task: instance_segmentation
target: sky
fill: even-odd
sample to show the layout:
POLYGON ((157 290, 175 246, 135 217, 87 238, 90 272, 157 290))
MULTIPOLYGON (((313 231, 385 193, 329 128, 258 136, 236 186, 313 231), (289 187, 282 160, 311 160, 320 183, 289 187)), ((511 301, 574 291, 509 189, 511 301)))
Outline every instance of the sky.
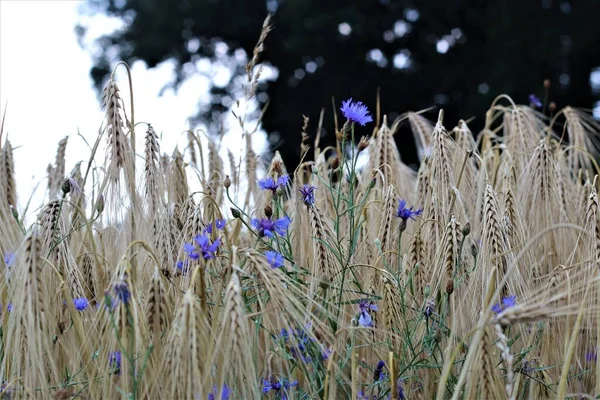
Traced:
MULTIPOLYGON (((66 171, 70 171, 78 161, 86 161, 90 153, 87 143, 93 144, 103 121, 101 106, 89 75, 92 59, 90 53, 79 46, 74 28, 82 19, 77 12, 83 1, 71 0, 0 0, 0 113, 6 112, 4 138, 8 137, 14 149, 20 209, 24 207, 30 195, 34 198, 33 204, 41 204, 47 183, 45 179, 47 165, 54 162, 58 142, 68 135, 66 171)), ((135 107, 135 121, 150 122, 161 138, 161 151, 171 154, 177 145, 182 149, 185 144, 185 130, 191 128, 187 119, 197 111, 198 102, 207 100, 209 83, 206 77, 198 75, 185 82, 176 94, 172 91, 166 91, 161 98, 158 94, 163 85, 173 77, 173 67, 168 61, 151 70, 147 70, 142 62, 136 62, 132 67, 135 107)), ((96 16, 87 35, 92 38, 111 31, 120 25, 104 16, 96 16)), ((125 102, 129 106, 128 84, 123 68, 115 74, 125 102)), ((240 148, 241 130, 229 133, 228 145, 234 153, 240 148)), ((266 150, 267 138, 260 134, 254 144, 259 152, 266 150)), ((138 138, 142 138, 146 128, 142 124, 136 131, 138 138)))

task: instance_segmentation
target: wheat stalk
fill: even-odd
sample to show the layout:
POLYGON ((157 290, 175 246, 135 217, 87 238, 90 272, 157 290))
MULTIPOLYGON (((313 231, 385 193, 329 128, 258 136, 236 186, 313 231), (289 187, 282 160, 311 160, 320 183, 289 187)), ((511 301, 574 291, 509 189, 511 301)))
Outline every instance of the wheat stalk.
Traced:
POLYGON ((0 190, 2 191, 3 197, 6 201, 7 205, 14 207, 17 207, 17 197, 14 162, 13 155, 13 150, 10 142, 7 140, 0 150, 0 190))
POLYGON ((106 113, 106 126, 108 133, 107 137, 109 142, 108 146, 110 157, 110 161, 109 174, 113 180, 117 179, 119 171, 125 164, 125 155, 128 147, 125 135, 123 119, 121 115, 122 103, 120 92, 115 80, 111 78, 107 83, 103 90, 102 97, 102 103, 106 113))
POLYGON ((148 209, 151 213, 158 208, 162 206, 162 200, 163 186, 158 163, 160 155, 160 147, 158 141, 158 137, 152 126, 149 124, 145 135, 144 156, 145 163, 144 168, 145 194, 148 204, 148 209))

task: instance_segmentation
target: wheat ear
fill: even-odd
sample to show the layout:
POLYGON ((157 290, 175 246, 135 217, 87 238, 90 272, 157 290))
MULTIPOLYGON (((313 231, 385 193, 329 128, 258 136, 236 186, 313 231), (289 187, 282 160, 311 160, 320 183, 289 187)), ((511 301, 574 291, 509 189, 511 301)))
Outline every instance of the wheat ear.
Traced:
POLYGON ((0 150, 0 189, 9 206, 16 207, 17 203, 17 197, 13 151, 11 143, 7 140, 0 150))

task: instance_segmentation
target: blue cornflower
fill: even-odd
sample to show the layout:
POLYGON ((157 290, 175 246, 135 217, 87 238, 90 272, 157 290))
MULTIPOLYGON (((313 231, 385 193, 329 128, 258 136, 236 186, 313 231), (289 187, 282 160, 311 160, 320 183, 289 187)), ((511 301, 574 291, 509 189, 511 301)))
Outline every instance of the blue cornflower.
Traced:
POLYGON ((254 228, 258 230, 259 237, 265 237, 272 238, 275 233, 281 236, 285 236, 289 225, 291 221, 288 217, 284 217, 274 221, 266 218, 262 219, 254 219, 250 222, 254 228))
POLYGON ((0 393, 2 394, 2 398, 5 399, 11 399, 13 398, 12 394, 16 391, 13 388, 9 387, 9 382, 5 381, 4 380, 1 386, 0 384, 0 393))
POLYGON ((327 360, 332 353, 332 349, 328 348, 318 343, 317 339, 311 335, 311 323, 307 323, 303 328, 295 329, 289 331, 284 328, 281 329, 279 336, 287 346, 290 353, 293 357, 301 359, 305 363, 310 363, 313 361, 312 356, 320 354, 322 360, 327 360), (311 342, 316 345, 312 347, 311 342))
MULTIPOLYGON (((221 391, 221 400, 228 400, 231 392, 229 387, 225 384, 224 384, 221 391)), ((213 391, 208 394, 208 400, 215 400, 215 399, 218 394, 219 393, 218 388, 215 384, 213 387, 213 391)))
MULTIPOLYGON (((283 389, 285 391, 289 390, 289 389, 298 385, 298 380, 290 381, 284 378, 279 379, 272 377, 270 381, 266 379, 263 380, 263 386, 262 390, 263 394, 265 394, 271 391, 279 392, 283 389)), ((287 399, 286 393, 282 393, 281 398, 283 399, 287 399)))
POLYGON ((196 251, 196 246, 195 246, 191 243, 184 243, 183 245, 183 249, 187 254, 187 256, 193 260, 196 260, 200 258, 200 254, 196 251))
POLYGON ((114 291, 118 299, 124 303, 128 303, 131 296, 131 294, 125 281, 121 281, 114 284, 114 291))
POLYGON ((258 183, 259 187, 263 190, 270 190, 274 192, 279 188, 284 188, 288 184, 289 180, 289 175, 283 175, 278 178, 277 181, 270 177, 263 179, 259 180, 258 183))
POLYGON ((184 261, 178 260, 176 263, 176 267, 178 271, 182 274, 187 274, 187 273, 189 270, 189 265, 188 261, 182 262, 184 261))
POLYGON ((373 120, 368 111, 367 106, 360 102, 354 103, 351 98, 342 102, 342 106, 340 109, 342 113, 349 121, 357 123, 363 126, 367 123, 372 122, 373 120))
POLYGON ((586 352, 585 359, 587 363, 591 363, 596 362, 597 358, 597 354, 596 351, 592 350, 590 350, 586 352))
POLYGON ((406 200, 402 199, 399 200, 399 205, 397 211, 397 216, 405 221, 409 219, 411 219, 415 220, 415 218, 413 217, 419 216, 422 214, 423 210, 421 209, 417 210, 413 210, 414 205, 409 208, 407 208, 407 204, 406 200))
POLYGON ((536 95, 532 94, 530 94, 529 97, 529 101, 531 105, 537 108, 541 108, 543 105, 541 101, 536 95))
POLYGON ((368 311, 378 311, 378 306, 366 300, 361 300, 359 304, 360 313, 358 321, 361 326, 366 327, 373 327, 372 317, 368 311))
POLYGON ((270 264, 271 268, 279 268, 283 266, 284 264, 284 257, 279 253, 278 252, 269 250, 264 253, 269 264, 270 264))
POLYGON ((206 260, 215 258, 215 253, 220 245, 221 241, 220 238, 216 239, 212 244, 210 239, 204 235, 197 235, 194 239, 197 244, 198 244, 200 252, 201 252, 204 259, 206 260))
POLYGON ((265 379, 263 381, 263 385, 262 392, 265 394, 272 390, 277 391, 281 390, 281 384, 277 379, 273 382, 265 379))
POLYGON ((109 367, 115 374, 120 375, 121 373, 121 353, 120 351, 117 351, 109 353, 109 367))
POLYGON ((506 309, 512 307, 516 305, 516 295, 511 295, 503 298, 502 302, 505 310, 506 309))
POLYGON ((4 256, 4 261, 6 265, 6 267, 10 268, 14 263, 16 259, 16 255, 15 254, 11 252, 7 252, 4 256))
POLYGON ((284 328, 282 328, 280 332, 280 333, 279 337, 285 340, 287 340, 289 338, 289 334, 287 330, 284 328))
POLYGON ((403 379, 402 378, 398 378, 397 381, 397 386, 398 400, 404 400, 406 399, 402 383, 403 379))
POLYGON ((505 296, 502 300, 501 304, 497 303, 492 306, 492 311, 496 314, 498 314, 509 308, 513 307, 517 304, 516 299, 516 295, 512 295, 508 296, 505 296))
POLYGON ((297 346, 291 346, 290 351, 292 356, 300 358, 304 363, 308 363, 312 362, 312 358, 310 356, 309 343, 315 340, 308 335, 308 331, 310 328, 310 324, 306 326, 306 330, 302 329, 296 330, 293 332, 295 341, 294 339, 293 343, 297 346))
MULTIPOLYGON (((223 230, 226 224, 226 220, 224 219, 219 219, 215 220, 215 225, 218 230, 223 230)), ((206 226, 203 231, 206 234, 211 234, 213 229, 212 228, 212 224, 210 224, 206 226)))
POLYGON ((310 185, 305 184, 301 189, 299 189, 300 192, 302 196, 302 199, 305 205, 310 206, 314 204, 315 196, 314 198, 314 193, 315 187, 310 185))
POLYGON ((188 257, 195 260, 199 259, 199 255, 196 251, 196 249, 194 245, 190 243, 184 243, 183 248, 185 252, 186 252, 188 257))
POLYGON ((381 359, 378 363, 374 372, 373 379, 376 383, 384 378, 383 369, 385 366, 385 362, 382 360, 381 359))
POLYGON ((87 299, 85 298, 76 298, 73 300, 75 308, 79 311, 83 311, 88 307, 89 303, 87 299))

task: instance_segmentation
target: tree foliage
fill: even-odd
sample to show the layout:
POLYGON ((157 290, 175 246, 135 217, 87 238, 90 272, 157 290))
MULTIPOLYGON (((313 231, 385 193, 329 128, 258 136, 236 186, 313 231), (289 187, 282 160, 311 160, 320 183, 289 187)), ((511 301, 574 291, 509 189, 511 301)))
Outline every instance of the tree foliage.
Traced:
MULTIPOLYGON (((590 72, 600 65, 600 26, 591 16, 600 15, 600 1, 508 0, 489 2, 461 0, 396 0, 172 0, 88 0, 88 9, 123 19, 127 28, 99 38, 102 51, 90 73, 99 88, 110 71, 110 66, 118 60, 132 62, 142 59, 150 68, 168 59, 175 60, 177 76, 170 85, 177 87, 189 74, 184 66, 203 58, 215 61, 242 49, 251 55, 265 17, 271 11, 274 15, 274 28, 267 40, 264 56, 279 72, 276 81, 262 84, 258 91, 268 94, 269 106, 263 120, 263 128, 270 133, 278 133, 283 140, 276 145, 290 167, 298 163, 302 115, 309 115, 314 133, 321 109, 325 109, 326 122, 332 120, 332 96, 336 96, 337 107, 344 98, 353 97, 374 106, 378 87, 383 111, 393 117, 395 112, 421 109, 434 105, 445 108, 446 125, 475 116, 474 127, 481 127, 483 113, 497 95, 507 93, 519 103, 527 103, 530 92, 543 97, 542 81, 546 78, 551 80, 550 98, 560 106, 569 104, 589 108, 598 97, 589 85, 590 72), (200 45, 190 46, 190 39, 200 45)), ((231 79, 226 86, 211 86, 212 104, 199 108, 198 117, 213 120, 228 109, 224 97, 239 90, 239 80, 231 79)), ((324 142, 333 140, 333 127, 328 122, 322 132, 324 142)), ((236 74, 243 74, 243 66, 237 63, 236 74)), ((268 97, 258 96, 263 103, 268 97)))

